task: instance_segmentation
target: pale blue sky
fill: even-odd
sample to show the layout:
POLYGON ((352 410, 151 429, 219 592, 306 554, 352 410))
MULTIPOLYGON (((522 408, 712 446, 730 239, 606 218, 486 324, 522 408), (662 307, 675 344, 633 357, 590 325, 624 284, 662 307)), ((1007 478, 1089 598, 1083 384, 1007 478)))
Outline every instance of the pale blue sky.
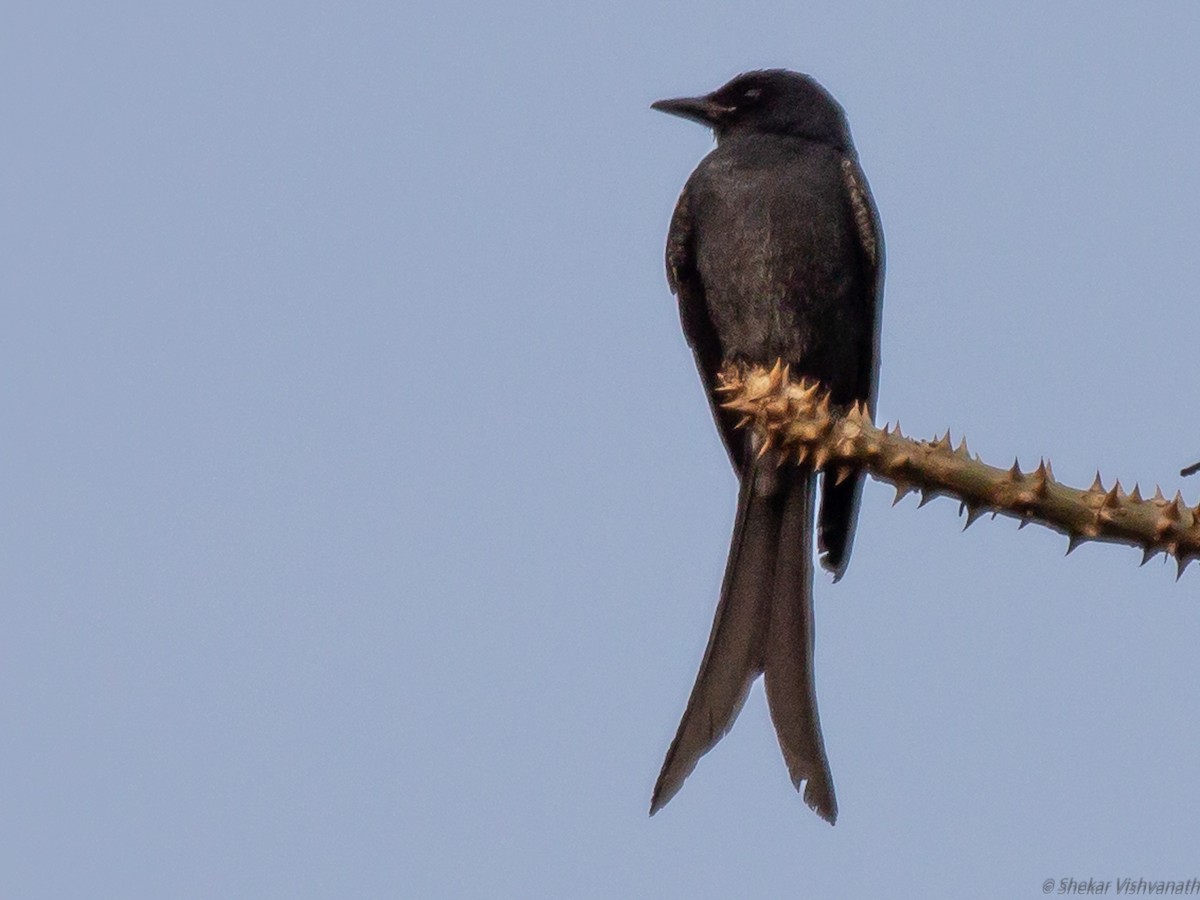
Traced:
POLYGON ((1200 6, 1008 3, 981 13, 959 3, 320 3, 218 3, 9 4, 0 34, 0 249, 0 449, 0 896, 17 898, 242 897, 1037 897, 1047 877, 1200 877, 1194 838, 1200 810, 1200 582, 1121 547, 1087 545, 1064 560, 1065 538, 1000 519, 961 533, 954 502, 890 507, 891 489, 869 483, 853 562, 843 582, 817 581, 817 690, 842 816, 831 830, 792 792, 757 687, 736 726, 660 816, 647 818, 648 796, 706 643, 736 491, 681 334, 662 270, 662 241, 676 192, 712 140, 700 127, 649 111, 653 99, 709 90, 742 69, 784 65, 814 74, 843 102, 881 211, 888 246, 880 414, 921 436, 950 428, 996 464, 1050 455, 1060 479, 1087 484, 1095 471, 1200 496, 1176 471, 1199 456, 1196 283, 1200 282, 1200 6))

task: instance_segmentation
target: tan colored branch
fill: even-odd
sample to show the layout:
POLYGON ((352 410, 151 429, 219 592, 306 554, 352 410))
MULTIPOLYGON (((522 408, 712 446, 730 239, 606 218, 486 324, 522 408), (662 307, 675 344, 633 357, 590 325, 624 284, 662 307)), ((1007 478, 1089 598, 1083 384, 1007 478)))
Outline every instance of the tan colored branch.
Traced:
POLYGON ((773 369, 725 367, 719 388, 727 397, 723 407, 743 414, 740 425, 754 427, 763 439, 762 452, 774 448, 793 459, 844 478, 856 467, 897 488, 897 501, 913 490, 922 493, 922 505, 936 495, 958 497, 967 513, 967 527, 985 512, 999 513, 1052 528, 1069 536, 1068 553, 1081 543, 1090 540, 1130 544, 1143 550, 1143 564, 1161 551, 1177 559, 1179 576, 1193 559, 1200 558, 1200 505, 1188 508, 1180 494, 1168 501, 1158 489, 1152 498, 1143 499, 1137 486, 1127 494, 1118 481, 1106 490, 1098 474, 1090 489, 1072 488, 1055 481, 1049 462, 1042 460, 1034 471, 1022 472, 1016 462, 1009 470, 986 465, 968 451, 965 440, 953 449, 949 434, 937 441, 918 441, 901 435, 900 428, 876 428, 861 403, 849 409, 835 407, 816 381, 791 381, 787 368, 777 363, 773 369))

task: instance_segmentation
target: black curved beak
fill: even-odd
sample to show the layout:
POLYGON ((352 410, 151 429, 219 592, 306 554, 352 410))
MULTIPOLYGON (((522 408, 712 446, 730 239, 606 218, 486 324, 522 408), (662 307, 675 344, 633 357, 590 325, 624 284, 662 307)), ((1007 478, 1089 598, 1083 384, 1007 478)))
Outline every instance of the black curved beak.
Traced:
POLYGON ((714 128, 726 116, 734 110, 718 103, 710 96, 706 96, 660 100, 651 104, 652 109, 695 121, 714 128))

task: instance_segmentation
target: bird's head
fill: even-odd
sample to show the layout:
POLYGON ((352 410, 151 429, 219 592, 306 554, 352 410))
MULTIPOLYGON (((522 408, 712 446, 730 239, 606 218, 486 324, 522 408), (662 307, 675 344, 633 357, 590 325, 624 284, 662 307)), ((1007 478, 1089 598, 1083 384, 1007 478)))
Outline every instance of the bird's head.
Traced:
POLYGON ((809 76, 787 70, 777 69, 750 72, 740 75, 707 95, 658 101, 652 104, 653 109, 697 121, 712 128, 718 140, 737 134, 750 133, 775 134, 806 138, 849 150, 850 138, 843 110, 827 91, 809 76))

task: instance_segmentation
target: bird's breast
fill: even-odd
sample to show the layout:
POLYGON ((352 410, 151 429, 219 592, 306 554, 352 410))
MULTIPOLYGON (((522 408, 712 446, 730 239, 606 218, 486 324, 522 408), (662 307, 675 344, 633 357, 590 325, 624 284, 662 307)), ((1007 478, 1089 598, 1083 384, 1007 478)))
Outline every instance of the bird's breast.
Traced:
POLYGON ((830 354, 833 346, 858 337, 846 332, 854 326, 848 312, 862 293, 859 256, 840 183, 814 175, 802 167, 734 165, 715 166, 700 198, 696 227, 696 258, 713 324, 728 357, 767 362, 780 357, 806 368, 825 368, 818 360, 830 354))

